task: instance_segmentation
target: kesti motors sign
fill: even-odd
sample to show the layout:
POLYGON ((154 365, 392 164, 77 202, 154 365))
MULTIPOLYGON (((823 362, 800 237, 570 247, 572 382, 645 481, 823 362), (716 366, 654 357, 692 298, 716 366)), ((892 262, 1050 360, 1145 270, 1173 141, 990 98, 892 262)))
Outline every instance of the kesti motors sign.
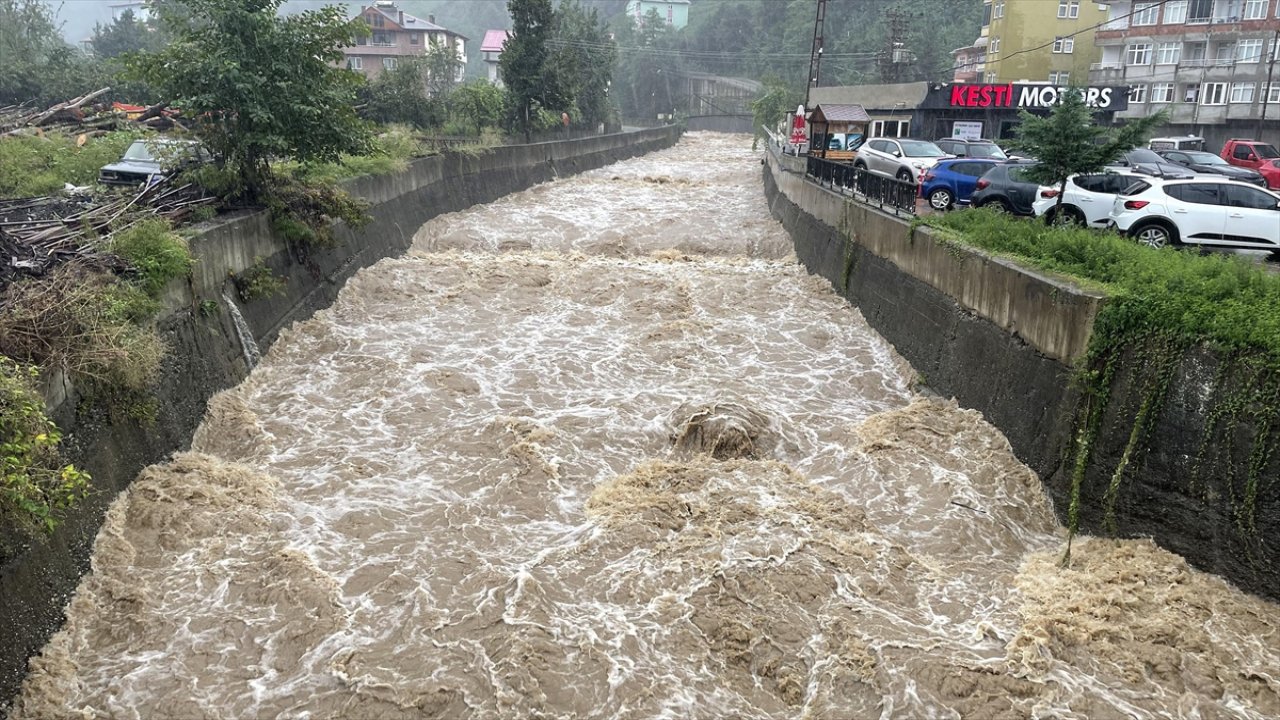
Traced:
POLYGON ((926 99, 925 106, 931 108, 966 108, 979 109, 996 108, 1025 109, 1050 108, 1058 104, 1065 93, 1076 92, 1082 96, 1088 106, 1103 111, 1118 111, 1128 109, 1127 87, 1085 87, 1073 88, 1043 84, 1010 84, 953 84, 931 89, 926 99))

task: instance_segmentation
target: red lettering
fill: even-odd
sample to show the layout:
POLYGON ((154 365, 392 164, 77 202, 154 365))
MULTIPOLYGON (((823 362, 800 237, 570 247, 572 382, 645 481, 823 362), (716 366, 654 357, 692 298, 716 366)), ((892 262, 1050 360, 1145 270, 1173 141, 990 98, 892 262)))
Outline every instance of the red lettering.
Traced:
POLYGON ((1012 83, 1004 86, 1000 86, 998 90, 1002 96, 998 101, 998 104, 1005 107, 1011 107, 1013 104, 1014 87, 1012 83))
POLYGON ((953 85, 951 88, 950 101, 950 106, 964 106, 964 93, 965 89, 964 86, 958 85, 953 85))
POLYGON ((988 85, 981 88, 981 97, 980 106, 985 107, 989 107, 992 103, 992 87, 988 85))
POLYGON ((980 87, 975 85, 967 87, 967 106, 974 107, 979 104, 980 87))

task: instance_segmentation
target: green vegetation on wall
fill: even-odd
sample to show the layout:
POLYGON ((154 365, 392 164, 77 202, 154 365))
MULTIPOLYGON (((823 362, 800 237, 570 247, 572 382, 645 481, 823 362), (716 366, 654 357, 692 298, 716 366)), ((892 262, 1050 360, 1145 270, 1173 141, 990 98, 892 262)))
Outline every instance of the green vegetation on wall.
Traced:
MULTIPOLYGON (((1051 227, 983 210, 926 217, 920 222, 942 231, 949 240, 1024 262, 1030 266, 1076 278, 1083 284, 1105 290, 1108 296, 1094 322, 1089 351, 1077 374, 1083 396, 1073 445, 1070 534, 1078 532, 1085 471, 1094 455, 1108 407, 1117 401, 1115 383, 1122 372, 1130 378, 1129 394, 1137 404, 1123 409, 1129 423, 1126 445, 1101 499, 1108 530, 1116 531, 1114 505, 1125 476, 1139 460, 1165 402, 1171 380, 1184 356, 1198 345, 1217 353, 1230 370, 1218 379, 1212 394, 1220 398, 1204 433, 1189 491, 1204 490, 1199 471, 1210 460, 1230 457, 1242 420, 1255 427, 1239 496, 1229 498, 1238 529, 1247 534, 1252 528, 1264 471, 1270 459, 1280 405, 1280 276, 1238 257, 1151 249, 1116 235, 1075 228, 1051 227)), ((1234 478, 1225 479, 1234 494, 1234 478)))

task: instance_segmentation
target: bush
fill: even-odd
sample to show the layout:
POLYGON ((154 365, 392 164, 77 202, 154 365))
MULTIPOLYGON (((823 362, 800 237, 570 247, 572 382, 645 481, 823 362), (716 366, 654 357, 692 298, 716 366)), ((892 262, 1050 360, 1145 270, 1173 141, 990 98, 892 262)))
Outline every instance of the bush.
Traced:
POLYGON ((22 135, 0 137, 0 197, 10 198, 49 195, 62 190, 65 183, 76 185, 95 184, 100 167, 119 160, 125 149, 142 134, 135 131, 119 131, 86 140, 83 146, 77 146, 77 136, 50 134, 42 136, 22 135))
POLYGON ((233 282, 242 301, 247 302, 257 299, 269 297, 283 292, 286 286, 285 279, 274 275, 261 258, 255 258, 255 264, 238 274, 233 276, 233 282))
POLYGON ((343 155, 337 163, 305 163, 288 162, 278 164, 275 169, 284 175, 308 183, 332 184, 345 179, 366 175, 376 175, 402 171, 407 168, 409 159, 425 155, 424 148, 410 127, 402 125, 392 125, 374 139, 372 153, 361 155, 343 155))
POLYGON ((2 449, 3 475, 0 481, 0 528, 16 526, 20 528, 53 531, 57 522, 57 511, 70 506, 86 495, 89 476, 72 465, 63 463, 58 447, 62 437, 45 413, 44 401, 34 384, 40 373, 33 367, 20 365, 7 357, 0 357, 0 445, 2 449))
POLYGON ((0 352, 25 364, 65 369, 81 387, 113 392, 145 392, 156 378, 165 350, 164 343, 153 328, 140 326, 156 313, 158 304, 137 286, 120 282, 107 273, 68 262, 47 277, 23 280, 10 285, 0 297, 0 352))
POLYGON ((335 220, 343 220, 349 227, 358 228, 369 222, 368 203, 329 183, 308 183, 288 177, 275 179, 269 191, 268 209, 271 213, 274 228, 288 243, 302 247, 325 247, 333 244, 332 226, 335 220))
POLYGON ((187 276, 194 262, 185 240, 171 231, 168 222, 160 218, 150 218, 114 235, 110 243, 110 251, 129 261, 139 272, 139 285, 150 297, 157 297, 170 280, 187 276))

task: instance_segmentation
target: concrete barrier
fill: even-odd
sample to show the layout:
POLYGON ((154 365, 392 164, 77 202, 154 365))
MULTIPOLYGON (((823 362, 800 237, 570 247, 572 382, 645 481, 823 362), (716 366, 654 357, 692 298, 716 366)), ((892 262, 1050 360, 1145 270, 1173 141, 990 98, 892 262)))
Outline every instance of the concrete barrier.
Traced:
MULTIPOLYGON (((1061 520, 1066 521, 1082 393, 1073 381, 1076 366, 1087 356, 1094 320, 1106 299, 1073 283, 946 240, 936 232, 847 199, 806 179, 804 160, 782 155, 770 146, 762 179, 771 210, 792 236, 798 256, 811 272, 826 277, 913 366, 928 387, 980 412, 1007 436, 1016 455, 1040 476, 1061 520)), ((1125 536, 1148 536, 1200 568, 1220 574, 1249 591, 1280 600, 1280 482, 1280 452, 1255 457, 1254 448, 1274 445, 1280 420, 1263 408, 1237 408, 1251 376, 1211 348, 1196 347, 1178 358, 1169 391, 1147 441, 1122 478, 1115 505, 1116 525, 1125 536), (1230 412, 1230 424, 1218 419, 1230 412)), ((1130 357, 1119 366, 1082 485, 1081 531, 1106 534, 1107 525, 1103 499, 1120 463, 1147 385, 1144 364, 1130 357)))
POLYGON ((370 201, 372 222, 358 231, 338 226, 334 246, 320 250, 291 247, 273 233, 266 212, 247 213, 213 222, 190 242, 197 262, 190 279, 167 287, 159 328, 171 347, 156 392, 158 415, 155 424, 146 428, 99 405, 80 404, 75 388, 60 382, 52 384, 53 416, 63 430, 68 456, 93 474, 93 496, 74 511, 53 536, 18 552, 0 568, 0 715, 4 712, 26 673, 26 662, 63 622, 63 609, 88 565, 90 551, 107 506, 144 467, 188 446, 210 396, 241 381, 249 371, 231 313, 223 297, 235 295, 229 277, 261 262, 287 281, 284 293, 238 306, 260 348, 267 350, 284 327, 330 305, 347 279, 360 269, 407 250, 417 229, 427 220, 551 180, 673 145, 682 133, 678 127, 668 126, 581 139, 499 147, 479 155, 451 153, 414 160, 405 172, 357 178, 346 183, 347 190, 370 201))

